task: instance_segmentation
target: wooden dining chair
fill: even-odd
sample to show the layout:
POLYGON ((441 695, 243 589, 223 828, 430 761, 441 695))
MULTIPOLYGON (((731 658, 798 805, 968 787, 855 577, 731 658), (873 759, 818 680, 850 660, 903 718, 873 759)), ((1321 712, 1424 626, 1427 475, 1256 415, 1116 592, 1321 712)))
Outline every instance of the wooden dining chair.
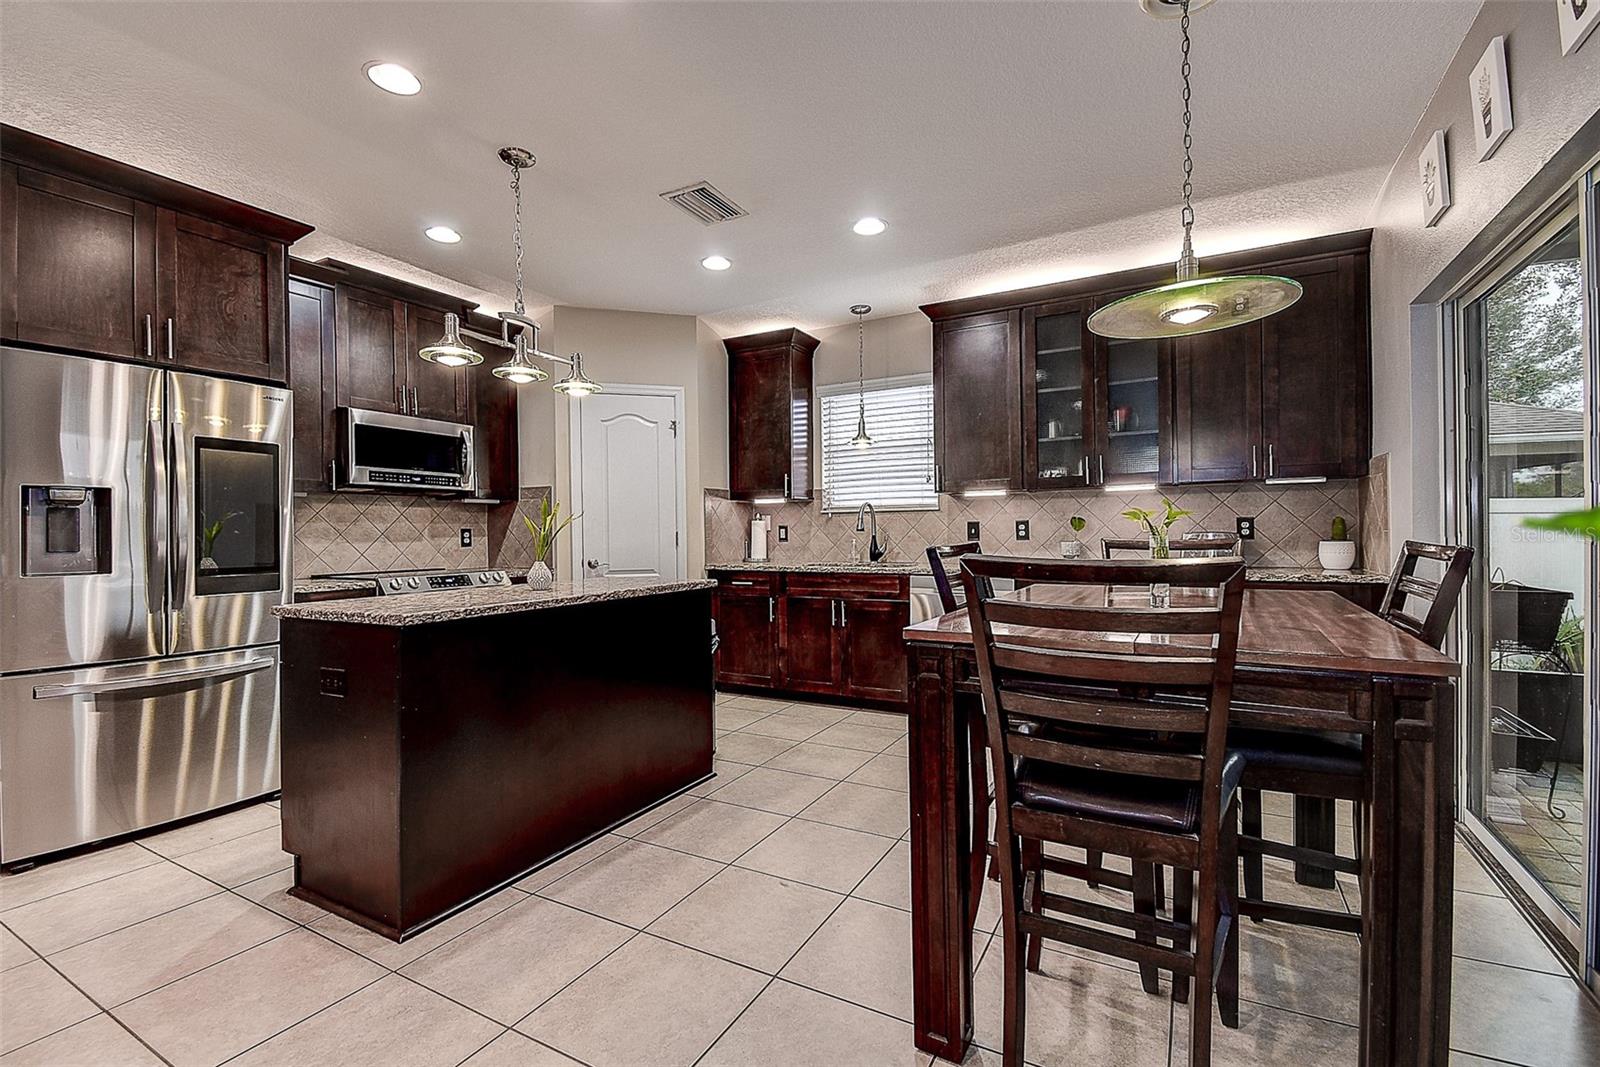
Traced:
MULTIPOLYGON (((1258 920, 1268 919, 1360 933, 1361 916, 1317 907, 1266 901, 1263 856, 1270 856, 1360 877, 1364 831, 1363 742, 1359 735, 1293 733, 1264 730, 1237 730, 1231 736, 1231 743, 1247 760, 1241 797, 1242 828, 1239 839, 1244 884, 1240 911, 1258 920), (1347 857, 1336 852, 1267 840, 1263 833, 1262 790, 1354 804, 1355 855, 1347 857)), ((1473 554, 1472 548, 1408 541, 1403 545, 1378 615, 1436 649, 1441 648, 1469 572, 1473 554), (1438 560, 1443 566, 1443 575, 1436 581, 1415 575, 1421 559, 1438 560), (1410 598, 1429 602, 1425 612, 1408 611, 1410 598)))
POLYGON ((1001 868, 1004 953, 1003 1055, 1007 1067, 1023 1065, 1026 1027, 1026 976, 1035 941, 1054 940, 1134 961, 1149 992, 1159 991, 1158 970, 1172 973, 1174 994, 1191 980, 1191 1065, 1209 1065, 1213 992, 1225 1026, 1238 1026, 1238 960, 1235 790, 1243 765, 1227 748, 1227 730, 1244 584, 1244 569, 1239 560, 1053 562, 969 554, 961 562, 996 788, 996 839, 1001 868), (1086 865, 1043 852, 1048 843, 1128 856, 1136 886, 1161 862, 1197 880, 1194 912, 1159 917, 1147 892, 1137 892, 1129 911, 1047 890, 1045 873, 1088 880, 1086 865), (1108 587, 1157 584, 1212 591, 1191 605, 1152 609, 1147 594, 1117 594, 1108 587), (992 584, 998 579, 1030 580, 1026 595, 995 595, 992 584))

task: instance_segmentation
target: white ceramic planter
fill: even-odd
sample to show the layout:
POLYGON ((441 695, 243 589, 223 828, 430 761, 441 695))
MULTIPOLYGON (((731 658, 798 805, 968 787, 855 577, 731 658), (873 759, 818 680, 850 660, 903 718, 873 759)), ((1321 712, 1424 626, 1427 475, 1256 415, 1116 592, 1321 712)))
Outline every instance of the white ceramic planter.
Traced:
POLYGON ((538 561, 527 570, 527 583, 530 589, 537 590, 546 590, 552 587, 553 576, 549 567, 544 561, 538 561))
POLYGON ((1325 570, 1344 571, 1351 569, 1355 563, 1356 553, 1356 543, 1349 540, 1339 541, 1321 540, 1318 547, 1319 562, 1325 570))
POLYGON ((1059 541, 1059 550, 1063 558, 1074 560, 1084 558, 1084 545, 1079 539, 1059 541))

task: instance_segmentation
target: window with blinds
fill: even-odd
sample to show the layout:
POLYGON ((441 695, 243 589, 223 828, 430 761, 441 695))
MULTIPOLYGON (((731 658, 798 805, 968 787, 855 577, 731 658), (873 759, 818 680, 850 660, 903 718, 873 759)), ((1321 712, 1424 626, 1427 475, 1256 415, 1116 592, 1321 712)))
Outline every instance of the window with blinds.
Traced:
POLYGON ((855 383, 818 387, 821 421, 821 482, 823 511, 853 511, 868 500, 879 510, 933 510, 939 507, 934 479, 933 423, 933 386, 929 374, 867 381, 865 385, 865 408, 868 432, 874 442, 870 448, 858 449, 851 445, 858 423, 858 397, 855 383))

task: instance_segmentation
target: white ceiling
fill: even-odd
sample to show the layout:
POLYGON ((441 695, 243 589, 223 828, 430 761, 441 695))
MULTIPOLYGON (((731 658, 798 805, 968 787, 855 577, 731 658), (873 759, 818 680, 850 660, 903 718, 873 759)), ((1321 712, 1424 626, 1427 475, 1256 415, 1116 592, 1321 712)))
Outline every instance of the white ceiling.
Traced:
MULTIPOLYGON (((783 325, 813 328, 849 320, 848 305, 870 301, 881 315, 909 311, 918 304, 1174 258, 1178 137, 1177 26, 1143 16, 1134 0, 1079 0, 1067 3, 180 3, 5 3, 0 28, 0 113, 5 120, 299 218, 319 228, 295 252, 348 258, 504 307, 511 289, 510 196, 495 150, 507 142, 529 147, 541 162, 526 178, 529 305, 556 303, 701 315, 723 335, 783 325), (656 197, 703 177, 748 209, 751 217, 706 228, 656 197), (400 99, 370 87, 360 70, 372 58, 403 62, 423 79, 422 95, 400 99), (861 239, 849 226, 864 213, 889 219, 886 235, 861 239), (424 239, 423 226, 450 223, 466 238, 451 248, 424 239), (714 275, 696 262, 713 251, 733 259, 733 270, 714 275)), ((1479 6, 1476 0, 1224 0, 1194 17, 1195 172, 1200 254, 1358 227, 1479 6)))

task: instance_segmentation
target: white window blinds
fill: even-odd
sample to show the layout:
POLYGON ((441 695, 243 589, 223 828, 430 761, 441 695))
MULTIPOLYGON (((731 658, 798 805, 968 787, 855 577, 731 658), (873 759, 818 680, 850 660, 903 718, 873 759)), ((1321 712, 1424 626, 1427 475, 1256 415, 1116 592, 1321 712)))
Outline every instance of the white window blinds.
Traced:
POLYGON ((851 445, 858 423, 858 394, 854 383, 820 387, 822 470, 822 499, 824 511, 853 511, 868 500, 878 509, 937 509, 938 503, 934 482, 933 432, 933 391, 931 375, 869 380, 864 384, 867 427, 874 444, 862 450, 851 445))

